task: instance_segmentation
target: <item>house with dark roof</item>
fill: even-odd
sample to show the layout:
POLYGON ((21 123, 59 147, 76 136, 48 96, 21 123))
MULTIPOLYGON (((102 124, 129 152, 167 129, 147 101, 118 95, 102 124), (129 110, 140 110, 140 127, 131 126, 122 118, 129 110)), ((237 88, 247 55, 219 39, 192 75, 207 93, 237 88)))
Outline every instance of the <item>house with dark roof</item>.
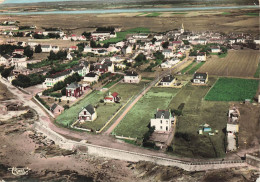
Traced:
POLYGON ((105 73, 108 72, 108 65, 106 64, 101 64, 99 63, 95 65, 95 72, 99 74, 105 73))
POLYGON ((155 131, 160 132, 167 132, 171 130, 173 124, 175 119, 173 115, 171 114, 170 110, 163 110, 157 109, 156 113, 152 119, 150 121, 150 126, 153 127, 153 126, 155 127, 155 131))
POLYGON ((199 52, 197 55, 197 61, 201 62, 202 61, 206 61, 206 53, 204 52, 199 52))
POLYGON ((176 78, 174 76, 170 75, 167 75, 163 77, 160 82, 159 85, 162 86, 166 87, 173 86, 173 85, 176 81, 176 78))
POLYGON ((203 73, 195 72, 195 74, 194 74, 192 82, 195 84, 206 84, 208 81, 208 73, 203 73))
POLYGON ((2 56, 0 56, 0 65, 7 65, 5 66, 9 65, 10 62, 12 57, 10 55, 6 54, 2 56))
POLYGON ((141 79, 141 74, 140 76, 137 72, 133 71, 128 71, 124 77, 124 82, 127 83, 139 83, 141 79))
POLYGON ((73 74, 73 71, 70 69, 66 69, 68 70, 64 70, 64 71, 53 74, 47 77, 46 78, 44 83, 43 84, 44 86, 49 87, 53 87, 56 83, 60 81, 64 81, 64 79, 73 74))
POLYGON ((112 95, 109 91, 109 94, 104 98, 104 102, 107 103, 119 103, 120 102, 120 98, 118 93, 117 92, 113 92, 112 95))
POLYGON ((98 82, 99 77, 96 73, 92 72, 90 72, 84 76, 84 81, 92 83, 93 82, 98 82))
POLYGON ((90 121, 94 121, 97 117, 96 109, 90 104, 88 105, 81 110, 78 115, 78 118, 80 122, 90 121))
POLYGON ((82 85, 75 82, 72 83, 66 87, 66 96, 69 97, 73 97, 77 98, 81 96, 83 93, 83 89, 82 85))
POLYGON ((55 103, 50 107, 50 111, 56 116, 60 115, 64 110, 64 108, 62 106, 58 105, 55 103))

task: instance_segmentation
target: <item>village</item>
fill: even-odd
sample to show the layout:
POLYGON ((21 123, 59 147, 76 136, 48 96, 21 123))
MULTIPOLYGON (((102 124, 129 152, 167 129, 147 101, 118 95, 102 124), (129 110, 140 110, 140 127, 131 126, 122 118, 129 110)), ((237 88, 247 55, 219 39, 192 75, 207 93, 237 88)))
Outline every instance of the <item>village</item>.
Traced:
MULTIPOLYGON (((259 72, 260 68, 258 51, 260 42, 259 35, 215 32, 210 31, 196 32, 186 29, 183 23, 173 30, 161 33, 153 32, 146 28, 139 27, 129 30, 124 30, 120 27, 98 27, 92 32, 84 32, 80 35, 69 33, 57 28, 39 28, 33 25, 19 26, 20 22, 7 20, 1 23, 0 30, 1 43, 0 48, 0 70, 2 79, 7 81, 20 90, 32 96, 35 101, 54 121, 56 125, 76 131, 88 132, 100 135, 110 135, 125 142, 155 150, 159 150, 187 157, 223 157, 226 152, 235 152, 241 145, 249 143, 246 139, 242 142, 239 130, 240 116, 239 108, 243 107, 239 103, 247 104, 254 109, 259 106, 259 72), (224 61, 229 65, 222 69, 216 62, 224 61), (245 56, 243 60, 235 63, 242 51, 245 56), (241 70, 242 65, 247 65, 246 70, 241 70), (44 40, 49 40, 54 43, 48 44, 44 40), (199 147, 195 147, 199 143, 204 143, 199 147), (237 67, 230 66, 237 63, 237 67)), ((15 105, 11 102, 1 103, 1 115, 8 117, 13 110, 17 111, 21 105, 15 105)))

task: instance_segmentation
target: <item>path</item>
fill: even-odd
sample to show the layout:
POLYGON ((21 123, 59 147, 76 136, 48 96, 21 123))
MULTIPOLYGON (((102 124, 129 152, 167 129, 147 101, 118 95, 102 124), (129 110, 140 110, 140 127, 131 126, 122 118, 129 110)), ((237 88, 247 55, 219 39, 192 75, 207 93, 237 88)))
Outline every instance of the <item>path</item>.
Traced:
POLYGON ((177 71, 175 70, 183 64, 187 62, 188 58, 187 54, 186 57, 182 62, 181 62, 172 68, 163 72, 160 76, 151 82, 148 87, 139 94, 132 102, 124 111, 119 117, 110 127, 104 134, 108 135, 112 133, 112 132, 116 127, 122 120, 126 115, 139 100, 155 85, 162 77, 168 74, 169 74, 169 72, 176 71, 174 73, 177 71))

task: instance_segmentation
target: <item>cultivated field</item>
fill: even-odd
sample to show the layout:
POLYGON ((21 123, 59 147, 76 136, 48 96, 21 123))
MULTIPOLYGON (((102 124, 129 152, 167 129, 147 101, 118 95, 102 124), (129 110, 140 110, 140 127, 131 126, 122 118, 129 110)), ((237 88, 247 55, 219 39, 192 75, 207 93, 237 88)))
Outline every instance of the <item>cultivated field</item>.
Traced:
POLYGON ((244 79, 234 78, 219 78, 219 79, 212 89, 211 89, 207 95, 206 94, 205 100, 218 101, 243 101, 246 99, 253 99, 253 98, 256 94, 258 87, 258 85, 259 81, 257 80, 244 79))
POLYGON ((244 77, 254 77, 254 75, 257 69, 257 67, 259 60, 259 51, 255 50, 241 50, 237 51, 231 50, 225 58, 218 58, 218 56, 214 56, 214 55, 197 71, 202 72, 208 72, 210 76, 211 75, 225 76, 244 77))
POLYGON ((214 102, 204 101, 203 99, 207 92, 217 79, 216 77, 210 77, 209 82, 207 86, 192 86, 190 83, 183 87, 179 93, 173 98, 168 108, 178 109, 181 104, 184 105, 182 112, 183 115, 177 117, 177 124, 176 133, 180 134, 174 138, 172 148, 173 146, 173 154, 190 157, 197 157, 210 158, 221 157, 225 155, 224 142, 225 133, 222 131, 226 126, 227 118, 227 114, 229 106, 228 102, 214 102), (219 133, 213 136, 209 136, 207 132, 202 135, 198 134, 199 127, 205 123, 209 124, 213 131, 213 132, 218 129, 219 133))
POLYGON ((153 118, 157 108, 162 109, 168 109, 168 106, 172 99, 176 94, 179 90, 180 89, 166 88, 153 88, 139 100, 136 104, 128 113, 125 117, 114 130, 113 133, 117 135, 122 135, 126 137, 130 137, 142 139, 143 135, 148 131, 148 127, 147 127, 149 123, 151 118, 153 118))
POLYGON ((91 104, 96 107, 97 116, 98 116, 96 120, 92 122, 87 122, 82 125, 83 128, 93 129, 94 130, 98 130, 104 126, 105 124, 121 106, 125 104, 131 97, 139 92, 143 87, 144 82, 140 82, 139 84, 130 84, 120 83, 115 86, 110 90, 109 90, 111 93, 116 92, 118 92, 120 97, 121 97, 121 102, 119 103, 100 103, 100 100, 105 98, 104 97, 109 93, 107 92, 93 91, 93 92, 77 103, 57 117, 56 121, 61 124, 65 126, 69 125, 76 121, 78 116, 78 114, 81 110, 81 109, 89 104, 91 104))

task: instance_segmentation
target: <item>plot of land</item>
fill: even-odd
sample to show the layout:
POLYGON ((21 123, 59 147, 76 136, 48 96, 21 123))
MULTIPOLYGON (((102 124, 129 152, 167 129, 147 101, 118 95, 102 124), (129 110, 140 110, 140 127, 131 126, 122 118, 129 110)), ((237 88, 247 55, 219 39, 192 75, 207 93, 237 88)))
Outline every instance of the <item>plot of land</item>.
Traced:
POLYGON ((209 77, 209 82, 207 86, 193 86, 189 84, 182 88, 180 92, 173 98, 170 104, 169 108, 178 109, 179 106, 184 104, 184 107, 182 111, 183 116, 177 116, 177 124, 176 133, 179 133, 177 138, 176 134, 173 142, 173 153, 176 155, 180 155, 190 157, 202 157, 209 158, 220 157, 225 155, 224 139, 225 135, 222 131, 226 126, 227 118, 227 112, 230 105, 226 102, 214 102, 204 101, 203 98, 206 94, 210 88, 215 82, 217 78, 213 77, 209 77), (213 131, 217 130, 220 132, 213 136, 209 136, 207 132, 202 135, 198 134, 199 127, 205 123, 209 124, 213 131))
POLYGON ((115 129, 113 133, 117 135, 128 137, 139 138, 141 139, 146 132, 148 131, 148 127, 147 127, 149 123, 151 118, 153 118, 157 108, 162 109, 167 109, 169 104, 171 101, 172 97, 174 97, 179 90, 180 89, 166 88, 152 88, 146 95, 142 97, 119 124, 115 129))
POLYGON ((148 33, 150 32, 148 28, 137 27, 139 28, 135 28, 120 32, 117 32, 117 36, 116 38, 112 38, 107 40, 101 41, 101 43, 116 43, 124 40, 125 38, 126 40, 126 36, 130 34, 143 33, 148 33))
POLYGON ((238 51, 229 51, 227 56, 224 58, 220 58, 217 56, 213 56, 197 71, 202 72, 208 72, 210 76, 211 75, 225 76, 246 77, 254 77, 255 72, 256 72, 259 60, 259 52, 255 50, 240 50, 238 51))
POLYGON ((81 127, 95 130, 98 130, 104 126, 105 124, 122 105, 127 102, 128 99, 139 92, 142 87, 143 89, 143 82, 138 83, 140 84, 130 84, 120 83, 108 91, 112 93, 114 92, 118 92, 120 97, 121 97, 121 102, 119 103, 100 103, 100 100, 104 98, 108 93, 104 93, 99 91, 94 91, 79 102, 74 105, 59 116, 56 121, 61 124, 65 126, 69 125, 76 121, 79 113, 81 109, 89 104, 93 104, 91 105, 98 107, 96 108, 97 116, 98 116, 96 120, 92 122, 88 122, 84 123, 81 127))
POLYGON ((259 81, 257 80, 242 79, 234 78, 220 78, 214 86, 207 95, 206 94, 205 100, 219 101, 243 101, 246 99, 253 99, 257 91, 259 81))
POLYGON ((9 91, 5 85, 0 82, 0 101, 8 100, 14 98, 13 94, 9 91))
POLYGON ((188 71, 188 74, 193 74, 203 65, 204 65, 205 62, 201 62, 197 64, 188 71))

